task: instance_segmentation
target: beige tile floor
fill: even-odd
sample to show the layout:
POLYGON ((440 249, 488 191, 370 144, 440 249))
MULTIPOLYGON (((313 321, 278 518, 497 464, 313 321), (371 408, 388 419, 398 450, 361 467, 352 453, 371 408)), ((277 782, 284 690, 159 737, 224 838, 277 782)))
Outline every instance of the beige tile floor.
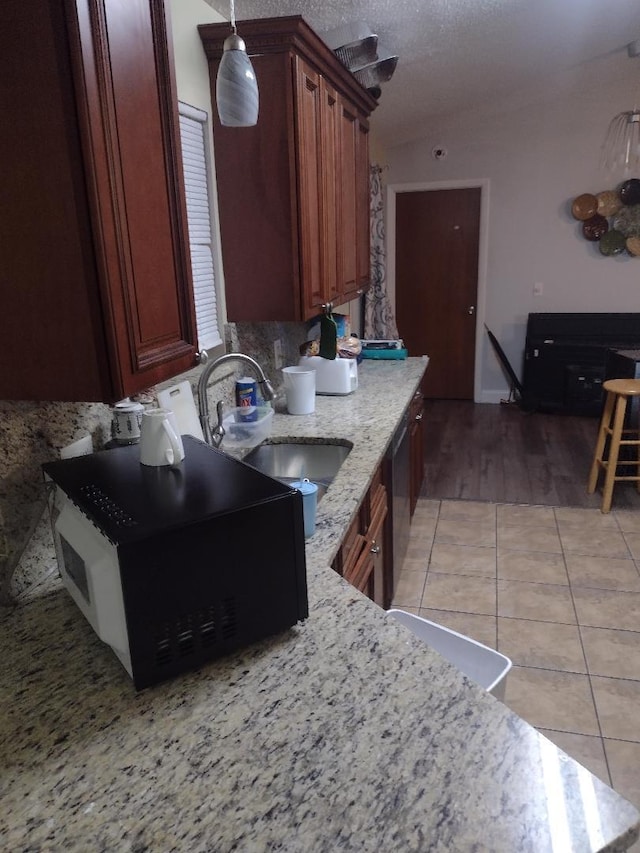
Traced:
POLYGON ((421 499, 416 507, 408 553, 400 574, 393 605, 452 628, 508 655, 515 664, 508 677, 505 701, 519 715, 640 808, 640 512, 625 510, 603 515, 599 510, 494 504, 465 501, 421 499))

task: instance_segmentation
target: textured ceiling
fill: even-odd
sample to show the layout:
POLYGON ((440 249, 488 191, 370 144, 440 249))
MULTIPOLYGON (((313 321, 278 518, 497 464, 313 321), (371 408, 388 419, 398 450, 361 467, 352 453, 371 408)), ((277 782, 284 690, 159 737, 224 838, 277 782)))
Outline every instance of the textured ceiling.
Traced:
MULTIPOLYGON (((425 134, 436 116, 444 116, 542 87, 551 89, 558 74, 568 70, 577 71, 601 59, 613 56, 615 62, 637 62, 640 84, 640 58, 627 59, 626 44, 640 38, 640 0, 235 0, 236 20, 300 14, 319 34, 346 22, 365 21, 379 38, 379 43, 400 56, 394 78, 383 86, 380 104, 371 121, 382 142, 390 146, 425 134)), ((228 0, 207 0, 209 5, 228 19, 230 6, 228 0)))

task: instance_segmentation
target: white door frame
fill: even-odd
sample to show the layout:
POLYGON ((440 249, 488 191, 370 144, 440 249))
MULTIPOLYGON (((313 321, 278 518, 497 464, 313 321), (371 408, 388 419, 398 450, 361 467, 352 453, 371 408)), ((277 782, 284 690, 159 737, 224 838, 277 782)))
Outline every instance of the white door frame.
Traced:
POLYGON ((398 184, 387 185, 387 202, 386 206, 387 222, 387 272, 388 294, 395 311, 396 303, 396 194, 404 192, 477 188, 481 189, 479 236, 478 280, 477 293, 474 378, 474 402, 482 402, 482 392, 481 384, 482 368, 482 356, 484 337, 484 324, 486 309, 489 203, 489 193, 490 183, 489 179, 477 179, 398 184))

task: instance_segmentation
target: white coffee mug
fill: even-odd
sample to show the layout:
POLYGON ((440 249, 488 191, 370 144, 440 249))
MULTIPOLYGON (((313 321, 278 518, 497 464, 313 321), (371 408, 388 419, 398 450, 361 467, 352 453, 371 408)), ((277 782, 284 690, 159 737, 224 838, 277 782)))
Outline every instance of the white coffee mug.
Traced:
POLYGON ((299 366, 283 367, 283 375, 287 409, 290 414, 297 415, 309 414, 315 412, 316 371, 299 366))
POLYGON ((182 440, 178 431, 174 412, 168 409, 151 409, 144 412, 142 416, 140 443, 140 463, 149 466, 175 466, 180 464, 185 455, 182 440))

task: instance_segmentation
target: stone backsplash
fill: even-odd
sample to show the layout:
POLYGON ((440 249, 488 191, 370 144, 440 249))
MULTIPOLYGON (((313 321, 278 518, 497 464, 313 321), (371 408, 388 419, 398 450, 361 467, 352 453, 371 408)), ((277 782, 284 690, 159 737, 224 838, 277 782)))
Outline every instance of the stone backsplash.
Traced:
MULTIPOLYGON (((0 604, 10 606, 24 601, 59 583, 42 478, 41 465, 58 457, 61 448, 89 433, 92 438, 94 450, 101 450, 110 437, 111 408, 103 403, 81 403, 0 401, 0 604)), ((225 328, 225 348, 227 352, 238 351, 251 355, 259 362, 277 390, 282 386, 280 373, 275 369, 273 343, 278 337, 283 343, 284 365, 297 363, 299 345, 306 340, 307 325, 302 323, 265 323, 261 324, 228 324, 225 328)), ((236 371, 230 365, 213 376, 209 394, 211 411, 215 411, 215 401, 222 399, 232 406, 236 371)), ((164 384, 169 386, 188 378, 195 393, 201 368, 196 368, 164 384)), ((238 364, 242 374, 247 370, 238 364)))

